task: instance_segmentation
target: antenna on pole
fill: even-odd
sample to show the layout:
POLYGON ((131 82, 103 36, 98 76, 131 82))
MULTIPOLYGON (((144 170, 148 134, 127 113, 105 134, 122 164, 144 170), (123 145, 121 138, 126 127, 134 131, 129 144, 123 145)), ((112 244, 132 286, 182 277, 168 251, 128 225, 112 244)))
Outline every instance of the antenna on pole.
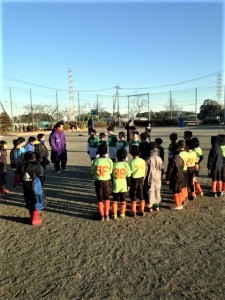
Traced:
POLYGON ((68 70, 68 74, 69 90, 69 111, 70 109, 69 116, 69 121, 71 121, 75 119, 75 112, 74 101, 73 84, 72 74, 72 70, 70 67, 68 70))

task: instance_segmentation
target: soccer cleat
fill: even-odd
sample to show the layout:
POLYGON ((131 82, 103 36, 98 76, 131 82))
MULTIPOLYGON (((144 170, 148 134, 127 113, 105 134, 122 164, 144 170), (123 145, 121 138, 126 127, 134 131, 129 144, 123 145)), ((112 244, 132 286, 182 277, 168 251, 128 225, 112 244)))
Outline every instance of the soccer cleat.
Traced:
POLYGON ((9 190, 5 189, 1 190, 1 193, 4 194, 8 194, 9 192, 9 190))
POLYGON ((143 212, 139 212, 139 216, 145 217, 143 216, 145 216, 145 213, 143 212))
POLYGON ((183 208, 182 204, 181 206, 174 206, 170 207, 170 209, 175 210, 182 210, 183 208))
POLYGON ((132 213, 131 211, 131 215, 130 213, 131 217, 136 218, 136 213, 132 213))

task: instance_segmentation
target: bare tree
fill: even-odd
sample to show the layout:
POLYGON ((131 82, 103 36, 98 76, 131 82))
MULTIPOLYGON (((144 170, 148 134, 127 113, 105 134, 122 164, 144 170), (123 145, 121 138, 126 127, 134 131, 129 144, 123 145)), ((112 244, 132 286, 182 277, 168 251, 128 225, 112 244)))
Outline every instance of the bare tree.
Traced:
POLYGON ((130 115, 135 115, 133 114, 139 115, 139 119, 140 117, 140 113, 142 112, 143 108, 145 108, 147 105, 147 100, 143 98, 141 94, 136 93, 136 95, 134 99, 132 101, 132 107, 129 112, 130 115))
POLYGON ((179 105, 176 105, 175 99, 171 98, 173 99, 170 99, 168 105, 164 105, 165 109, 170 112, 170 114, 171 120, 174 115, 175 117, 175 113, 179 111, 182 111, 183 108, 178 106, 179 105))

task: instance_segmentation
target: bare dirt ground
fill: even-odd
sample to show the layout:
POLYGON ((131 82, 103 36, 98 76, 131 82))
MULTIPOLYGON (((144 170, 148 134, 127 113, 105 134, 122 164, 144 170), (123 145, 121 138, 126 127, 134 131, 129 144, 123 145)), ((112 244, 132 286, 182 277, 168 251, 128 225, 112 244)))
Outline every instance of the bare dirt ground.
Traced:
MULTIPOLYGON (((1 233, 0 250, 1 258, 0 299, 4 300, 11 299, 54 299, 61 300, 76 299, 93 300, 104 299, 111 300, 156 299, 212 300, 225 299, 224 219, 225 213, 225 196, 216 199, 209 196, 210 182, 206 174, 206 165, 210 144, 210 136, 225 132, 222 128, 191 128, 195 136, 199 137, 204 156, 199 180, 205 194, 188 203, 182 211, 173 211, 169 209, 173 202, 167 186, 163 183, 161 209, 159 213, 146 213, 145 217, 132 218, 128 216, 123 220, 104 222, 97 221, 96 201, 92 177, 90 173, 90 162, 86 150, 87 135, 81 136, 76 133, 67 133, 68 163, 68 171, 56 176, 52 165, 48 166, 45 189, 49 204, 43 213, 43 226, 35 227, 28 224, 28 213, 24 205, 22 188, 12 188, 12 171, 8 165, 7 187, 11 190, 9 195, 0 198, 0 227, 1 233)), ((169 134, 174 130, 182 139, 184 128, 152 128, 152 138, 161 137, 164 141, 163 146, 167 149, 169 141, 169 134)), ((13 136, 1 136, 0 138, 8 141, 8 149, 12 147, 13 136)))

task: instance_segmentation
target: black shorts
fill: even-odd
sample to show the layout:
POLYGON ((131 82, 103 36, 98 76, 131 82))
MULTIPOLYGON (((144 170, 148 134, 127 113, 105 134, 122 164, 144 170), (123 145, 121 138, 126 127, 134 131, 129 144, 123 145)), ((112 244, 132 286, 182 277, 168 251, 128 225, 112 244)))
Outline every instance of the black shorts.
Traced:
POLYGON ((130 181, 130 185, 129 196, 131 200, 132 201, 136 201, 137 199, 142 200, 144 199, 143 192, 143 177, 139 178, 133 178, 131 177, 130 181))
POLYGON ((98 203, 99 202, 103 202, 105 200, 109 200, 110 192, 110 180, 95 180, 95 189, 98 203))
POLYGON ((119 193, 113 193, 113 201, 117 201, 124 202, 126 201, 126 192, 121 192, 119 193))

